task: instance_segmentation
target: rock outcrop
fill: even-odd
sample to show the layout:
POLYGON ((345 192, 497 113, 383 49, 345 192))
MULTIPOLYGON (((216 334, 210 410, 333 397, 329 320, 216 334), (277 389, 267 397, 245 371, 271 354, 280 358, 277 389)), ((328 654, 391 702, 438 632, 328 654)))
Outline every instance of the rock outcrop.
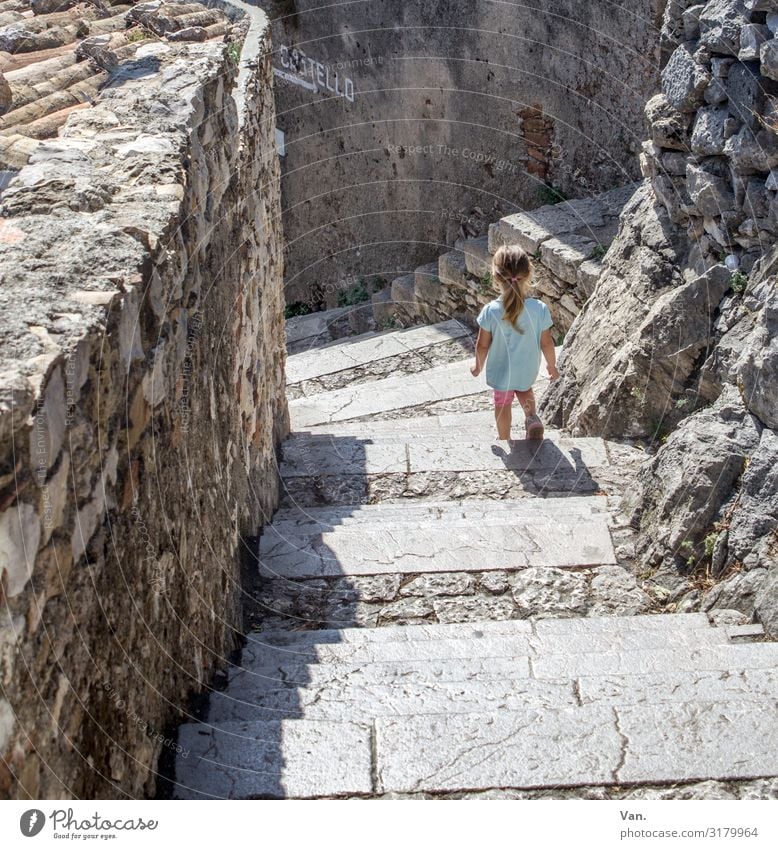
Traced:
POLYGON ((762 620, 773 633, 778 633, 777 579, 778 488, 775 477, 778 413, 778 250, 774 246, 778 232, 778 97, 774 69, 776 19, 763 3, 715 0, 701 6, 683 0, 668 4, 662 38, 667 60, 662 72, 662 90, 646 107, 652 135, 642 154, 645 184, 622 213, 621 227, 592 296, 572 326, 561 362, 562 378, 546 399, 544 413, 556 424, 570 427, 576 434, 619 435, 653 440, 655 451, 632 494, 633 519, 639 530, 637 550, 655 569, 678 568, 724 582, 702 593, 701 604, 710 608, 732 607, 762 620))

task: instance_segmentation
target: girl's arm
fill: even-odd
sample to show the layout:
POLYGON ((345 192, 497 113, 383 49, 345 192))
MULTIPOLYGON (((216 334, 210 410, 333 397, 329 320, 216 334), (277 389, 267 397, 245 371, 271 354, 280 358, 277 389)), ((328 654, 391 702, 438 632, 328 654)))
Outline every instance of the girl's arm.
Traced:
POLYGON ((559 373, 556 364, 556 354, 554 341, 550 329, 542 331, 540 343, 541 349, 547 365, 547 372, 552 380, 558 379, 559 373))
POLYGON ((471 369, 471 373, 475 378, 480 374, 484 367, 489 349, 492 342, 492 334, 486 331, 482 328, 479 328, 479 333, 477 339, 475 353, 476 360, 474 365, 471 369))

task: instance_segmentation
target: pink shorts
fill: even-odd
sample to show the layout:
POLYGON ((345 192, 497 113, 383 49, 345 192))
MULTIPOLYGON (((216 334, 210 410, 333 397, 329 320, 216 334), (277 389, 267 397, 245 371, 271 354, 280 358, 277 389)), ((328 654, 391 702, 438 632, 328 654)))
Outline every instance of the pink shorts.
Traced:
POLYGON ((494 402, 494 406, 498 408, 512 405, 514 397, 518 398, 518 391, 514 390, 509 390, 505 391, 493 390, 494 402))

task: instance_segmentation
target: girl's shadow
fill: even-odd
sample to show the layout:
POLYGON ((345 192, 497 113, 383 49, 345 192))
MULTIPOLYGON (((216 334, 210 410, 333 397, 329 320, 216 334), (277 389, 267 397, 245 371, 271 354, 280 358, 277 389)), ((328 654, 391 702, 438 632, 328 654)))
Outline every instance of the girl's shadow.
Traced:
POLYGON ((520 479, 523 488, 529 491, 550 496, 579 495, 590 495, 600 491, 600 485, 593 477, 583 458, 582 450, 578 447, 563 448, 550 439, 538 440, 517 439, 508 441, 508 451, 501 445, 494 445, 491 452, 501 458, 507 470, 512 472, 520 479))

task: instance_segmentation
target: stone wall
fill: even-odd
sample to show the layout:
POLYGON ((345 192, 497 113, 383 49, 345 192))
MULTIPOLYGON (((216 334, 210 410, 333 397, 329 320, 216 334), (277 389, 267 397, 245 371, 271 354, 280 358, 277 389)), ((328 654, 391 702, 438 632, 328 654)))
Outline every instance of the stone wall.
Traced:
POLYGON ((712 0, 704 6, 679 0, 668 5, 662 36, 667 60, 662 72, 662 92, 647 104, 652 135, 643 152, 644 184, 628 204, 594 292, 571 329, 560 364, 563 376, 546 400, 544 412, 553 422, 582 433, 647 439, 656 451, 641 473, 631 499, 632 518, 639 532, 637 553, 656 574, 669 570, 676 578, 673 605, 725 610, 760 619, 772 634, 778 634, 778 483, 773 470, 778 466, 778 300, 778 252, 774 246, 778 229, 778 70, 775 64, 778 24, 775 3, 764 0, 712 0))
POLYGON ((200 44, 147 43, 112 72, 95 106, 71 114, 59 138, 42 143, 2 197, 0 300, 4 317, 0 390, 0 796, 40 798, 143 796, 154 792, 158 756, 176 745, 164 730, 218 666, 241 632, 241 538, 255 534, 278 500, 275 446, 288 429, 284 392, 282 254, 269 29, 263 15, 255 11, 237 71, 236 50, 216 40, 200 44))
POLYGON ((640 0, 626 5, 597 0, 584 3, 558 0, 522 5, 466 0, 352 2, 345 6, 309 0, 279 0, 273 4, 278 123, 285 136, 283 171, 284 226, 287 243, 287 298, 335 307, 339 289, 360 277, 379 275, 389 281, 435 259, 460 237, 479 236, 498 218, 554 200, 552 185, 569 197, 585 197, 631 182, 639 176, 637 154, 644 136, 643 107, 658 85, 659 23, 665 0, 640 0))

